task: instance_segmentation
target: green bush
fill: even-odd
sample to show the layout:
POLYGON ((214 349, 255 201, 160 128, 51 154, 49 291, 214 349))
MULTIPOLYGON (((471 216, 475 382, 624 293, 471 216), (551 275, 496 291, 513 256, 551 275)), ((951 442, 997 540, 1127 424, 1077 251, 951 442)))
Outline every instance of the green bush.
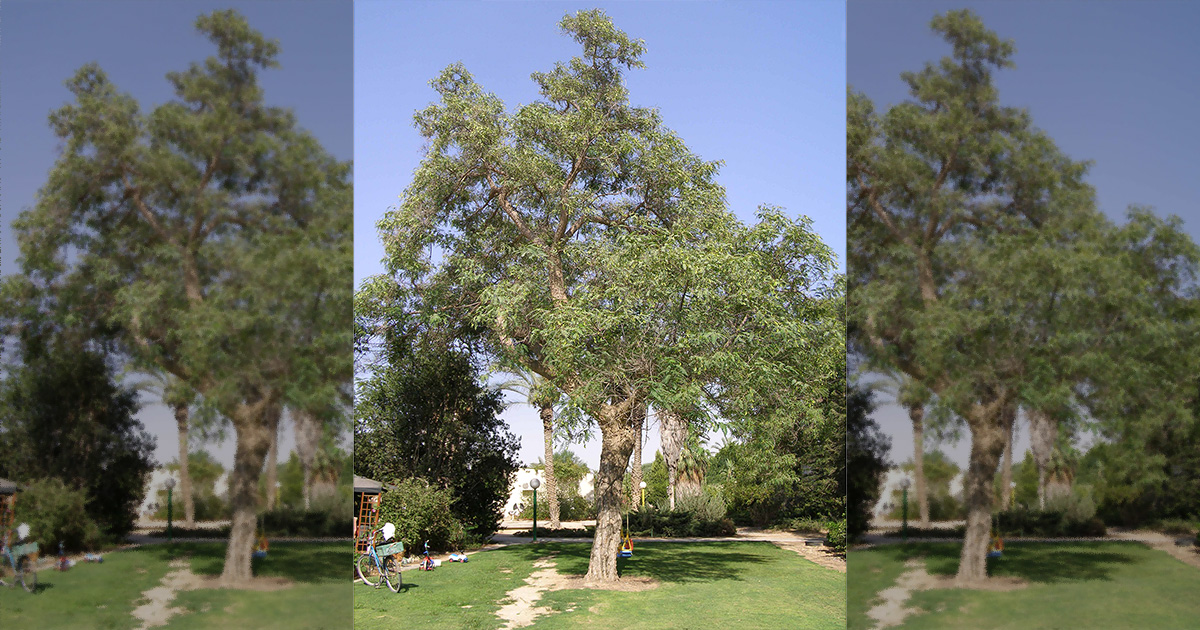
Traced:
POLYGON ((830 547, 835 551, 839 553, 846 553, 847 545, 847 538, 846 525, 845 521, 833 521, 828 524, 828 530, 826 538, 826 545, 830 547))
POLYGON ((649 506, 644 510, 632 512, 629 516, 630 535, 660 537, 707 537, 732 536, 736 534, 736 528, 732 520, 726 518, 708 521, 697 518, 696 513, 680 510, 672 510, 660 511, 649 506))
POLYGON ((697 520, 704 521, 719 522, 726 517, 726 505, 724 499, 718 494, 706 488, 698 490, 697 489, 683 490, 677 489, 676 509, 694 514, 697 520))
POLYGON ((1087 511, 1076 511, 1072 514, 1064 511, 1048 511, 1035 510, 1019 507, 1012 510, 999 513, 997 518, 1000 533, 1004 536, 1045 537, 1086 537, 1103 536, 1107 533, 1103 521, 1095 517, 1082 519, 1082 515, 1087 511))
POLYGON ((1154 529, 1167 535, 1178 536, 1190 536, 1197 532, 1197 528, 1195 523, 1191 521, 1183 519, 1165 519, 1160 521, 1154 529))
POLYGON ((85 511, 86 496, 84 491, 67 487, 61 480, 51 478, 31 482, 25 485, 24 491, 18 494, 15 513, 15 524, 26 523, 31 527, 30 539, 38 542, 43 555, 57 554, 59 541, 63 543, 66 551, 73 552, 96 549, 101 542, 101 533, 98 525, 85 511))
POLYGON ((395 480, 394 488, 386 490, 381 496, 379 524, 390 522, 397 527, 396 538, 404 542, 406 549, 414 553, 423 552, 423 543, 428 539, 431 549, 441 551, 462 549, 469 542, 463 524, 452 515, 451 506, 454 500, 451 489, 431 487, 424 479, 395 480))
POLYGON ((776 525, 775 529, 789 530, 797 532, 816 533, 826 530, 829 525, 828 521, 810 518, 793 518, 781 521, 776 525))

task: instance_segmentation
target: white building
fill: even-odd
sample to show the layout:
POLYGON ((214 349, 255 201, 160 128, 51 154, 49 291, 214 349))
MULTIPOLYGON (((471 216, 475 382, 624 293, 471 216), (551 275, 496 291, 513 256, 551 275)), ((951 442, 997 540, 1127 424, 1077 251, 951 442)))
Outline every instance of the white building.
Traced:
MULTIPOLYGON (((545 478, 542 471, 526 467, 518 469, 511 484, 509 496, 502 511, 506 514, 514 510, 517 505, 526 501, 523 496, 523 492, 532 490, 529 484, 530 480, 538 478, 542 485, 539 489, 539 499, 544 491, 545 478)), ((590 499, 593 491, 593 473, 589 472, 580 480, 578 488, 580 496, 590 499)))

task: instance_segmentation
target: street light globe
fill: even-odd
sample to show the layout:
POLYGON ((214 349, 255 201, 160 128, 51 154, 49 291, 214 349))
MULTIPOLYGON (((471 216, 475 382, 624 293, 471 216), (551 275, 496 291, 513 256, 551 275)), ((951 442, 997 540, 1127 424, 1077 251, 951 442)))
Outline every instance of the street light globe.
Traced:
POLYGON ((910 487, 912 482, 909 478, 905 477, 898 483, 902 489, 906 489, 910 487))
POLYGON ((174 478, 168 478, 165 482, 165 487, 168 489, 172 489, 176 484, 176 482, 174 478))
POLYGON ((647 486, 646 482, 644 481, 643 481, 639 483, 640 488, 645 489, 647 486))
POLYGON ((529 483, 530 487, 534 489, 537 489, 541 484, 540 480, 536 478, 533 478, 529 483))

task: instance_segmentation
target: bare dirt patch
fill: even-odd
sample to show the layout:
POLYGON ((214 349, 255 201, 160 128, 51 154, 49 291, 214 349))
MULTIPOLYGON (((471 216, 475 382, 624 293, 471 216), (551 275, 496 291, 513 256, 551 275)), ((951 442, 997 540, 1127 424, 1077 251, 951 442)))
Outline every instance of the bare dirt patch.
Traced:
POLYGON ((904 563, 908 569, 897 578, 896 585, 880 591, 876 596, 881 602, 867 612, 867 616, 876 621, 875 630, 901 625, 908 616, 927 611, 918 608, 905 606, 913 592, 925 590, 960 588, 991 591, 1010 591, 1024 588, 1029 584, 1023 579, 1012 577, 992 577, 985 580, 964 584, 957 582, 953 576, 932 575, 927 572, 923 561, 916 559, 910 559, 904 563))
MULTIPOLYGON (((536 605, 544 592, 571 589, 589 589, 635 592, 648 590, 659 587, 659 581, 646 577, 625 577, 615 582, 587 583, 583 575, 564 575, 557 573, 552 554, 534 561, 532 566, 538 570, 525 579, 524 584, 508 592, 505 599, 512 601, 502 606, 495 614, 505 622, 503 630, 511 630, 531 625, 537 617, 552 613, 552 608, 536 605)), ((568 611, 575 610, 572 606, 568 611)))
POLYGON ((176 570, 167 573, 161 580, 160 585, 143 592, 144 603, 132 610, 133 617, 141 622, 140 630, 166 625, 172 616, 185 612, 183 608, 170 606, 178 590, 190 590, 201 578, 190 571, 190 564, 186 558, 170 561, 168 566, 176 570))
POLYGON ((258 577, 247 581, 231 584, 221 582, 219 576, 200 576, 191 572, 189 560, 185 558, 170 561, 168 566, 175 570, 167 573, 156 587, 143 592, 144 603, 136 607, 132 614, 141 624, 137 630, 143 630, 167 625, 171 617, 186 612, 184 608, 169 606, 179 591, 227 588, 241 590, 264 591, 276 591, 289 588, 294 584, 290 579, 278 577, 258 577))
POLYGON ((847 573, 847 565, 845 556, 834 552, 826 547, 812 547, 801 541, 771 541, 777 546, 783 549, 794 551, 806 559, 826 568, 832 569, 843 573, 847 573))
POLYGON ((1115 532, 1111 534, 1112 537, 1121 540, 1131 540, 1144 543, 1154 549, 1163 551, 1185 563, 1196 568, 1200 568, 1200 554, 1195 546, 1180 546, 1175 543, 1175 539, 1159 532, 1142 530, 1124 532, 1115 532))

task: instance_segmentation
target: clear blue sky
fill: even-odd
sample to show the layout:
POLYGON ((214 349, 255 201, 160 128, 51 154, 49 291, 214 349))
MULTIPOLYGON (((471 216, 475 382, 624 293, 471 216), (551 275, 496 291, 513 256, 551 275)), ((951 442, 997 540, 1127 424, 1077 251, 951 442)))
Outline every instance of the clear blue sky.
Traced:
MULTIPOLYGON (((720 175, 732 209, 745 221, 751 221, 758 204, 782 205, 791 216, 812 216, 815 229, 835 251, 844 269, 845 55, 845 4, 839 1, 728 3, 578 3, 397 2, 358 0, 355 4, 355 159, 356 165, 355 282, 381 271, 382 250, 374 224, 399 199, 422 155, 422 141, 412 125, 412 114, 436 99, 427 82, 448 64, 461 60, 484 88, 499 95, 510 109, 539 97, 529 75, 580 53, 576 43, 559 32, 557 24, 565 13, 597 7, 604 9, 620 29, 646 42, 645 68, 626 75, 633 104, 659 107, 664 120, 700 157, 726 161, 720 175)), ((540 420, 522 404, 505 413, 509 425, 522 439, 521 461, 535 461, 541 453, 540 420)), ((598 464, 599 443, 574 448, 594 469, 598 464)), ((651 462, 659 438, 654 431, 644 458, 651 462)))
MULTIPOLYGON (((898 75, 950 54, 949 47, 927 26, 934 14, 970 7, 992 31, 1015 42, 1015 68, 999 72, 995 79, 1003 104, 1028 108, 1035 125, 1046 131, 1066 154, 1077 160, 1094 160, 1088 180, 1096 189, 1099 209, 1122 223, 1129 204, 1151 205, 1159 215, 1178 215, 1193 238, 1200 241, 1200 117, 1200 84, 1197 80, 1200 50, 1195 28, 1200 24, 1200 2, 868 2, 851 0, 848 7, 847 82, 874 100, 878 111, 907 98, 907 88, 898 75)), ((902 409, 888 404, 875 412, 885 431, 894 436, 892 461, 901 462, 912 456, 911 425, 902 409)), ((965 439, 946 451, 965 463, 970 440, 965 439)), ((1015 457, 1027 448, 1028 438, 1022 431, 1015 457)))
MULTIPOLYGON (((63 83, 84 63, 98 62, 118 88, 138 98, 144 112, 174 96, 165 76, 167 72, 185 70, 190 62, 201 61, 216 50, 192 25, 199 15, 220 9, 238 9, 255 29, 280 42, 279 68, 259 75, 269 104, 292 107, 301 126, 312 132, 335 157, 353 159, 352 44, 352 10, 347 2, 151 2, 141 1, 69 2, 8 0, 0 4, 3 38, 0 44, 0 204, 0 274, 16 272, 17 246, 9 224, 22 210, 31 207, 57 156, 58 142, 49 127, 46 116, 72 98, 63 83)), ((138 415, 150 431, 159 436, 157 457, 162 463, 177 457, 174 421, 163 406, 151 404, 138 415)), ((224 461, 232 461, 232 439, 222 446, 208 448, 224 461)), ((285 454, 291 443, 288 429, 281 450, 285 454)))

